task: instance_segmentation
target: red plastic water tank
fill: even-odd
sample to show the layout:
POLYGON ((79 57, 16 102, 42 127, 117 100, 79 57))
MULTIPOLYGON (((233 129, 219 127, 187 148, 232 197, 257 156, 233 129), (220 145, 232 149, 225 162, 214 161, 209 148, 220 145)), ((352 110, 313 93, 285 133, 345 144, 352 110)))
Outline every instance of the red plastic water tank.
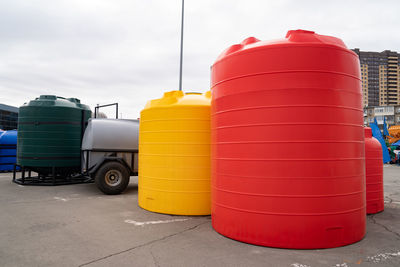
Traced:
POLYGON ((384 210, 384 201, 383 178, 383 166, 382 149, 381 145, 377 139, 372 136, 371 128, 365 126, 365 153, 366 175, 366 196, 367 206, 366 210, 367 214, 372 214, 380 212, 384 210))
POLYGON ((346 48, 345 44, 338 38, 316 34, 309 31, 297 30, 288 32, 285 39, 266 42, 262 42, 252 37, 225 50, 216 61, 211 70, 212 106, 212 223, 215 230, 225 236, 248 243, 274 247, 307 249, 336 247, 359 241, 365 234, 366 219, 365 198, 365 177, 363 116, 359 60, 356 54, 346 48))

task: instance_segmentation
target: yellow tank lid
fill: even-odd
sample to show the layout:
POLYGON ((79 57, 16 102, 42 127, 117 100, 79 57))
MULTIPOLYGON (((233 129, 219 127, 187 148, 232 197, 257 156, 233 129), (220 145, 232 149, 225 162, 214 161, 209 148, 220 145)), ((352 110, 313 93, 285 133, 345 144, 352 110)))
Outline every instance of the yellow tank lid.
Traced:
POLYGON ((193 106, 210 105, 211 97, 211 90, 204 93, 190 92, 176 91, 165 92, 162 98, 148 101, 144 109, 163 107, 178 106, 193 106))

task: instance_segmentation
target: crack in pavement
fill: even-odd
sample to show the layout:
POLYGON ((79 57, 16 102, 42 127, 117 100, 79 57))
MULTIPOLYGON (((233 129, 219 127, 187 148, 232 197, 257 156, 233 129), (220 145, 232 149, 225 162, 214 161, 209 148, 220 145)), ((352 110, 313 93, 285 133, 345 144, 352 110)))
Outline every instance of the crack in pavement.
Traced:
POLYGON ((390 200, 384 204, 390 204, 394 201, 393 200, 390 196, 386 196, 385 198, 390 200))
POLYGON ((154 254, 152 250, 154 243, 150 248, 150 253, 151 255, 155 266, 158 267, 160 266, 157 259, 154 254))
POLYGON ((390 229, 385 225, 376 221, 376 219, 374 217, 377 215, 375 214, 368 217, 369 218, 370 218, 373 223, 380 226, 386 230, 386 231, 391 233, 395 235, 397 238, 398 239, 400 240, 400 234, 395 231, 390 229))
POLYGON ((27 201, 29 200, 25 201, 14 201, 6 202, 6 204, 14 205, 14 204, 18 205, 19 204, 31 204, 36 203, 34 204, 40 203, 51 202, 55 202, 58 200, 54 199, 46 199, 42 200, 35 200, 27 201))
POLYGON ((91 199, 89 198, 84 198, 76 197, 72 198, 55 196, 56 197, 54 197, 50 199, 29 200, 18 201, 10 201, 5 203, 12 205, 27 204, 33 204, 49 202, 54 202, 61 201, 66 202, 72 200, 80 200, 91 199))
POLYGON ((157 239, 138 245, 121 251, 114 253, 108 255, 79 265, 79 267, 86 266, 96 262, 102 261, 102 260, 134 250, 138 248, 146 247, 147 246, 167 239, 174 236, 193 230, 200 226, 204 224, 209 223, 209 220, 206 221, 191 227, 179 232, 174 233, 157 239))
POLYGON ((397 195, 398 193, 396 192, 394 193, 392 193, 386 196, 384 196, 384 198, 389 200, 390 201, 386 202, 386 204, 390 204, 394 202, 395 202, 392 197, 397 195))

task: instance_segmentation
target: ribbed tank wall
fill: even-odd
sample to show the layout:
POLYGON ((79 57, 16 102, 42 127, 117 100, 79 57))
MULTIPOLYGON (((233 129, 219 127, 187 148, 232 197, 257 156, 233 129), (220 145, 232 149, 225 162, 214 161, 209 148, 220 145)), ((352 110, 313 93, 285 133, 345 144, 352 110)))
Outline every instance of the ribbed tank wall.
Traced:
POLYGON ((365 154, 366 176, 366 192, 367 210, 367 214, 372 214, 380 212, 384 210, 384 198, 383 175, 383 166, 382 149, 381 145, 377 139, 372 136, 371 128, 365 126, 365 154))
POLYGON ((346 245, 362 239, 365 233, 365 178, 363 116, 359 62, 357 55, 348 49, 341 40, 333 37, 318 35, 308 31, 288 31, 286 39, 268 42, 262 42, 252 37, 225 50, 211 68, 212 99, 212 224, 217 232, 234 239, 259 245, 288 248, 325 248, 346 245))
POLYGON ((91 111, 86 105, 80 104, 79 99, 71 98, 67 99, 50 95, 43 95, 20 107, 18 123, 18 145, 17 160, 19 165, 29 167, 36 167, 42 172, 49 171, 51 167, 62 168, 72 171, 79 171, 80 167, 80 147, 85 124, 91 116, 91 111))
POLYGON ((139 132, 139 181, 138 186, 139 206, 150 211, 169 214, 184 215, 205 215, 210 214, 211 205, 210 188, 210 92, 203 94, 184 93, 180 91, 173 91, 164 94, 163 98, 150 101, 141 113, 139 132))

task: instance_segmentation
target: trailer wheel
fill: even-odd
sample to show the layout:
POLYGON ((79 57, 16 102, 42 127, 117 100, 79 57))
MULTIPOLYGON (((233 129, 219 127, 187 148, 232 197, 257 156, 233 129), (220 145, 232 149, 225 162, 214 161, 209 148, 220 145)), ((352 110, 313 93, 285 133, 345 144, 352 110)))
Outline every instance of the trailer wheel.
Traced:
POLYGON ((106 162, 98 169, 95 175, 95 183, 98 188, 104 193, 110 195, 114 195, 119 194, 125 190, 129 183, 130 178, 129 173, 126 167, 122 164, 118 162, 106 162))

